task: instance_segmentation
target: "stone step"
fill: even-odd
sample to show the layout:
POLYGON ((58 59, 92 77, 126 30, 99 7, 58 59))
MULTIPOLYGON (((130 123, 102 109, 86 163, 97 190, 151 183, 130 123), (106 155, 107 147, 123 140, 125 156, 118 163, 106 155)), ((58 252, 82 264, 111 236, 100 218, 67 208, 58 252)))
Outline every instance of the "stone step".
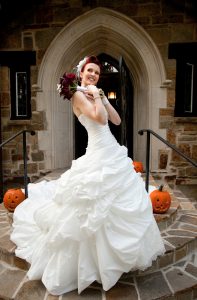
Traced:
POLYGON ((15 256, 15 250, 16 246, 15 245, 10 239, 11 228, 12 220, 12 213, 8 212, 5 208, 3 204, 0 204, 0 260, 13 266, 19 267, 21 269, 28 270, 29 267, 27 262, 15 256))
POLYGON ((40 280, 29 281, 26 275, 26 271, 20 269, 9 265, 4 262, 0 262, 0 299, 3 300, 75 300, 79 299, 100 300, 151 300, 155 299, 178 300, 193 300, 197 299, 197 253, 193 251, 190 255, 166 268, 160 268, 159 270, 146 274, 124 274, 113 288, 106 292, 102 288, 101 284, 94 283, 79 296, 76 289, 73 291, 60 296, 53 296, 49 294, 40 280))
MULTIPOLYGON (((0 208, 0 300, 45 300, 84 299, 119 300, 151 300, 155 299, 178 300, 197 300, 197 209, 196 204, 186 197, 179 191, 172 191, 168 186, 167 188, 172 197, 172 204, 170 209, 166 214, 160 215, 154 215, 160 229, 166 248, 166 252, 164 256, 158 258, 154 261, 152 266, 144 271, 137 271, 124 274, 119 281, 111 290, 106 292, 102 290, 102 286, 97 283, 93 284, 80 295, 75 291, 59 296, 50 296, 40 280, 34 281, 29 281, 26 276, 29 265, 23 260, 18 258, 14 255, 15 246, 9 239, 12 221, 12 214, 7 211, 1 203, 0 208)), ((151 184, 156 184, 152 179, 151 184)))

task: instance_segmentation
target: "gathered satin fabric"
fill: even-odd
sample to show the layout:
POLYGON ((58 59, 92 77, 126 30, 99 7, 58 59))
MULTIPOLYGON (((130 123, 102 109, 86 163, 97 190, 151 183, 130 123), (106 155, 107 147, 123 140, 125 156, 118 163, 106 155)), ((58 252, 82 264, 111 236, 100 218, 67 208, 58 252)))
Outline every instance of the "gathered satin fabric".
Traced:
POLYGON ((56 180, 39 182, 28 186, 29 197, 15 209, 13 221, 13 231, 10 238, 17 246, 15 255, 28 261, 31 265, 27 274, 30 280, 41 279, 49 292, 54 295, 59 295, 78 288, 79 293, 95 281, 101 283, 104 290, 109 290, 118 280, 123 272, 139 269, 144 270, 152 264, 152 260, 166 251, 152 212, 151 201, 146 191, 141 175, 134 170, 131 159, 127 155, 127 148, 118 144, 111 132, 108 125, 100 125, 82 114, 79 119, 88 132, 88 144, 85 155, 73 161, 70 169, 63 174, 56 180))

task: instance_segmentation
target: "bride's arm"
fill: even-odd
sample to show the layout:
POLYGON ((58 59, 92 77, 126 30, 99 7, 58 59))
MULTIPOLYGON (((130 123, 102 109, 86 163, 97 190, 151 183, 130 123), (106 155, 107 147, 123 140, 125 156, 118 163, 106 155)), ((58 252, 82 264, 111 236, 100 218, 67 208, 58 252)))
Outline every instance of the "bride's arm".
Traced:
POLYGON ((106 95, 103 101, 103 103, 108 113, 108 118, 112 123, 116 125, 120 125, 121 121, 121 119, 119 115, 115 109, 110 103, 106 97, 106 95))
POLYGON ((98 89, 90 88, 91 89, 90 91, 93 96, 93 100, 94 101, 90 102, 83 93, 78 91, 74 93, 73 98, 72 96, 73 105, 74 109, 85 115, 101 124, 105 125, 107 123, 107 119, 105 109, 103 105, 102 101, 99 95, 98 89))

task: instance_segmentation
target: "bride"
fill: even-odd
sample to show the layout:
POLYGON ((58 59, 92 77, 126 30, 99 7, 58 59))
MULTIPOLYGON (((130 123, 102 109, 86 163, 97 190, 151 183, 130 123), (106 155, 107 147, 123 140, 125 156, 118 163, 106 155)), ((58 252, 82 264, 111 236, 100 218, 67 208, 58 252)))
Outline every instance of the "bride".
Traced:
POLYGON ((28 185, 29 197, 15 209, 13 221, 13 231, 10 238, 16 245, 16 255, 30 263, 30 268, 27 275, 30 280, 41 279, 49 292, 54 295, 60 295, 78 288, 79 294, 94 281, 101 283, 104 290, 108 290, 116 284, 122 273, 138 269, 143 270, 150 266, 157 256, 164 254, 165 248, 152 212, 152 205, 140 174, 135 172, 131 159, 127 155, 127 148, 118 144, 115 138, 111 133, 108 124, 108 120, 117 125, 121 122, 119 115, 106 98, 100 96, 99 91, 96 85, 99 79, 101 67, 97 57, 91 56, 83 59, 76 68, 81 81, 81 86, 87 88, 86 92, 76 91, 71 100, 74 114, 78 117, 79 122, 85 127, 88 133, 88 143, 85 155, 73 161, 70 169, 63 174, 59 179, 48 182, 44 181, 28 185))

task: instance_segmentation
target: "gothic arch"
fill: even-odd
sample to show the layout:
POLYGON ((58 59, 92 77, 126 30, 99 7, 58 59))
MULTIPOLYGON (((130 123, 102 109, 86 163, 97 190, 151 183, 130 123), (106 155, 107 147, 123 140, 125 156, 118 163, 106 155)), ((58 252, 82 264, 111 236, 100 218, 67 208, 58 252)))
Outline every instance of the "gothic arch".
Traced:
MULTIPOLYGON (((47 127, 45 131, 39 133, 39 146, 46 152, 46 167, 51 168, 68 167, 73 157, 74 140, 73 135, 73 118, 70 103, 60 100, 57 94, 56 85, 60 77, 65 70, 70 71, 84 56, 92 54, 97 55, 104 52, 118 60, 121 54, 123 56, 132 75, 134 88, 134 159, 145 161, 145 137, 140 137, 137 133, 138 130, 144 128, 150 128, 156 131, 165 138, 165 130, 159 129, 159 108, 166 107, 166 89, 161 88, 162 83, 166 80, 165 69, 161 56, 154 42, 142 27, 126 16, 113 10, 99 7, 92 10, 78 17, 68 24, 54 39, 47 50, 40 67, 38 78, 38 84, 42 91, 38 96, 38 109, 46 111, 47 127)), ((152 160, 152 169, 157 167, 157 160, 159 145, 153 141, 152 144, 152 156, 154 156, 154 160, 152 160)))

